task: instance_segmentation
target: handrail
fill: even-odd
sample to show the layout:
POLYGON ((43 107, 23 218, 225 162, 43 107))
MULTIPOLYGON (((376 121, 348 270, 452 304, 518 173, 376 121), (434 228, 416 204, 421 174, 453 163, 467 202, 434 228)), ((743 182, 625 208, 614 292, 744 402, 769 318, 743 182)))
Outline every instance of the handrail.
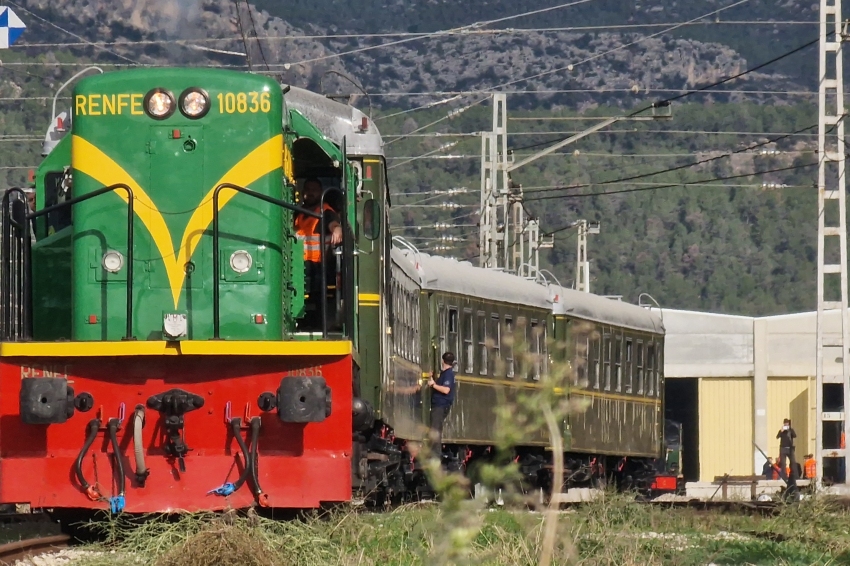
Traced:
MULTIPOLYGON (((213 199, 213 317, 213 339, 221 339, 220 334, 220 244, 219 221, 219 195, 222 190, 229 189, 258 199, 277 206, 318 219, 321 223, 322 234, 324 234, 324 215, 263 194, 231 183, 223 183, 214 188, 213 199)), ((323 337, 327 338, 326 317, 326 301, 323 301, 323 337)), ((324 244, 320 248, 320 261, 324 268, 324 244)))
MULTIPOLYGON (((32 279, 31 251, 32 243, 30 231, 31 227, 29 220, 37 218, 91 199, 101 195, 121 189, 127 192, 128 213, 127 218, 127 242, 126 327, 125 340, 133 340, 132 324, 133 302, 133 272, 134 224, 134 193, 128 185, 121 183, 117 183, 42 209, 26 214, 23 226, 19 226, 8 209, 9 193, 18 193, 22 195, 25 201, 25 193, 19 188, 9 189, 3 197, 3 213, 7 215, 10 223, 23 230, 24 257, 23 264, 25 281, 22 289, 24 312, 23 320, 24 338, 32 339, 32 324, 31 317, 32 309, 30 288, 32 279)), ((6 253, 7 244, 4 242, 3 247, 4 263, 7 258, 6 253)), ((6 235, 4 230, 4 240, 6 235)))

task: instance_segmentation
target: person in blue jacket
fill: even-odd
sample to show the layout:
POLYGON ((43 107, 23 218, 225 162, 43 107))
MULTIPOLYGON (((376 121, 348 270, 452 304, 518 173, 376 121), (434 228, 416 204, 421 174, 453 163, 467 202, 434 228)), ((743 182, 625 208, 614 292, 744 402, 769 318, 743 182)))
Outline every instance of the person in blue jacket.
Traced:
POLYGON ((433 452, 437 457, 442 453, 442 434, 444 422, 455 399, 456 385, 454 369, 455 355, 451 352, 445 352, 442 357, 441 371, 439 377, 429 379, 428 384, 431 388, 430 437, 433 443, 433 452))

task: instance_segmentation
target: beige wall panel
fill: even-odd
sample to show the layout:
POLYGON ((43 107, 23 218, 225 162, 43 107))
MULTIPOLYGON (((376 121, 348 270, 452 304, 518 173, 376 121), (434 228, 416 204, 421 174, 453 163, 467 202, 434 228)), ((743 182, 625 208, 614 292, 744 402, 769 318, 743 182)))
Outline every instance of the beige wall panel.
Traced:
POLYGON ((752 380, 739 378, 702 378, 699 382, 699 407, 700 481, 712 481, 715 476, 721 476, 727 473, 731 475, 748 475, 752 473, 753 465, 753 401, 752 380))
POLYGON ((769 448, 760 447, 775 459, 779 454, 779 440, 775 438, 784 418, 791 418, 792 426, 797 434, 796 443, 796 454, 798 459, 810 451, 809 439, 811 435, 809 429, 809 414, 810 408, 808 387, 809 383, 808 378, 782 378, 770 377, 768 381, 768 404, 767 408, 769 448))

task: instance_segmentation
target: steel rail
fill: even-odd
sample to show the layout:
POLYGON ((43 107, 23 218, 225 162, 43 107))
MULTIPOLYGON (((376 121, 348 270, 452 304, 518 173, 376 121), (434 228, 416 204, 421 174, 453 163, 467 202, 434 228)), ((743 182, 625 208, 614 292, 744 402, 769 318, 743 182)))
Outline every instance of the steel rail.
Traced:
POLYGON ((51 553, 70 546, 71 536, 62 534, 52 536, 23 540, 0 545, 0 566, 10 566, 16 563, 16 561, 51 553))

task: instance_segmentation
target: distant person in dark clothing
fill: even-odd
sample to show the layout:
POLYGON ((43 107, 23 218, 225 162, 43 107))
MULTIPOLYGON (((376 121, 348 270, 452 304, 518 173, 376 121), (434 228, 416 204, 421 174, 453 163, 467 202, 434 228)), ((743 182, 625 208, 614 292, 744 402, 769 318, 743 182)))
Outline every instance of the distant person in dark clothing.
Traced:
POLYGON ((766 461, 763 466, 762 474, 766 480, 773 480, 778 479, 778 473, 772 457, 768 457, 766 461))
POLYGON ((430 436, 433 443, 433 453, 438 457, 442 452, 442 434, 444 422, 454 401, 456 388, 455 374, 453 368, 456 356, 451 352, 445 352, 442 356, 441 373, 436 379, 430 378, 427 384, 432 388, 431 401, 430 426, 430 436))
POLYGON ((780 440, 780 453, 779 470, 784 479, 789 480, 788 476, 786 472, 786 458, 789 458, 790 474, 790 480, 795 481, 797 474, 797 466, 795 456, 794 440, 797 434, 791 426, 791 422, 788 418, 784 419, 782 427, 777 434, 776 438, 780 440))

